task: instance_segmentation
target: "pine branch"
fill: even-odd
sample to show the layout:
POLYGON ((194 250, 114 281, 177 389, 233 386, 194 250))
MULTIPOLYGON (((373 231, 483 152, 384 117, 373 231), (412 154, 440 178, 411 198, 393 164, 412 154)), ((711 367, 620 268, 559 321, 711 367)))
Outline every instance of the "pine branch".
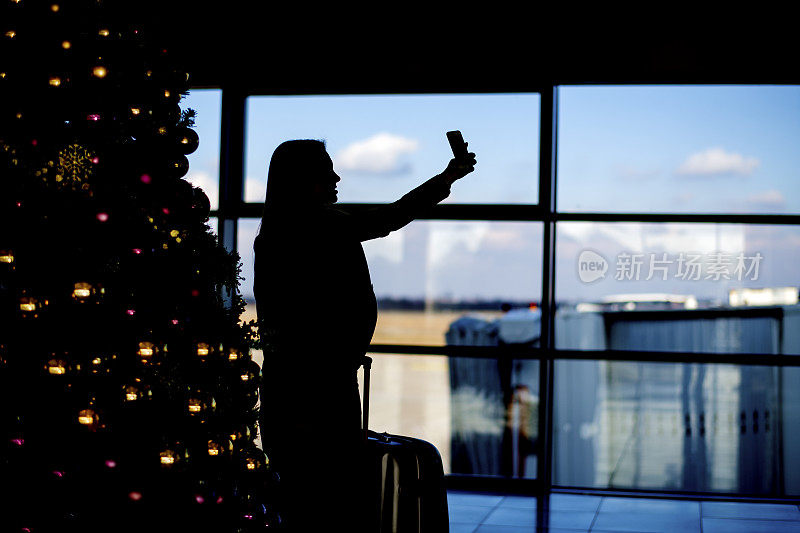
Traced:
POLYGON ((178 123, 179 126, 184 127, 193 128, 195 125, 196 110, 189 108, 182 111, 181 117, 178 123))

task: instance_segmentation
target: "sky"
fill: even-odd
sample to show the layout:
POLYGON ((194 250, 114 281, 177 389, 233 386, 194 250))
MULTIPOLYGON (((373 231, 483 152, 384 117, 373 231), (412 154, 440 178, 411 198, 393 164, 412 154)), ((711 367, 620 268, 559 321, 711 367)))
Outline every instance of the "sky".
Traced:
MULTIPOLYGON (((576 212, 800 213, 800 150, 800 87, 792 86, 586 86, 559 88, 557 209, 576 212)), ((539 95, 533 94, 499 94, 491 95, 453 95, 250 97, 247 104, 245 200, 263 202, 269 156, 281 141, 296 138, 324 139, 341 179, 340 202, 390 202, 445 168, 451 154, 444 132, 459 128, 479 160, 475 172, 454 185, 449 203, 536 203, 538 192, 539 95)), ((688 224, 574 223, 558 224, 556 287, 558 300, 595 301, 616 293, 674 293, 724 300, 731 287, 800 286, 792 267, 800 261, 800 231, 794 227, 688 224), (581 278, 578 261, 585 249, 598 253, 608 264, 604 277, 588 282, 581 278), (678 259, 696 255, 703 266, 701 279, 681 279, 678 259), (737 276, 734 270, 738 255, 753 262, 760 252, 757 277, 737 276), (642 262, 638 280, 622 270, 628 255, 642 262), (724 252, 724 275, 714 274, 715 252, 724 252), (668 269, 646 279, 656 257, 668 269)), ((538 299, 541 293, 541 223, 418 221, 388 237, 364 243, 377 296, 441 299, 538 299)), ((218 172, 220 91, 196 89, 181 104, 196 110, 200 148, 191 156, 188 180, 204 188, 216 206, 218 172)), ((239 239, 245 277, 243 295, 252 295, 252 243, 258 222, 241 220, 239 239)))

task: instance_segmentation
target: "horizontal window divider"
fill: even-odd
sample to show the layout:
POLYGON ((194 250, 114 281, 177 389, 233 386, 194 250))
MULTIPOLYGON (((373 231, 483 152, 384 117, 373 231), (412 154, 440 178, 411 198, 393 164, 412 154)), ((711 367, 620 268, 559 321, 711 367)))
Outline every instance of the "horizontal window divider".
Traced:
POLYGON ((598 212, 590 213, 576 212, 572 213, 558 212, 547 217, 558 222, 582 221, 597 222, 662 222, 685 223, 716 223, 739 224, 800 224, 800 215, 790 214, 743 214, 673 213, 614 213, 598 212))
POLYGON ((759 366, 800 367, 800 355, 752 353, 721 353, 624 350, 567 350, 563 349, 547 350, 536 347, 494 346, 433 346, 374 344, 367 349, 371 353, 380 353, 404 355, 419 355, 479 358, 543 360, 591 360, 640 362, 693 363, 727 364, 759 366))
POLYGON ((636 497, 652 499, 693 500, 733 501, 743 503, 780 503, 792 505, 800 505, 800 498, 775 494, 759 494, 712 492, 695 492, 683 490, 677 491, 649 489, 592 488, 588 487, 555 485, 551 489, 552 494, 569 494, 592 495, 606 497, 636 497))
MULTIPOLYGON (((251 218, 255 218, 252 216, 244 216, 241 209, 225 208, 227 209, 223 209, 211 210, 209 213, 209 218, 221 218, 230 219, 251 218)), ((261 213, 256 217, 261 219, 261 213)))
MULTIPOLYGON (((417 218, 421 220, 470 220, 531 221, 542 220, 544 211, 539 205, 533 204, 439 204, 421 213, 417 218)), ((355 213, 390 204, 391 203, 339 203, 334 206, 355 213)), ((244 203, 239 210, 239 215, 243 218, 262 217, 263 203, 244 203)))
POLYGON ((375 87, 365 86, 346 87, 334 86, 325 88, 313 87, 279 87, 273 86, 261 88, 257 87, 245 88, 247 97, 272 96, 357 96, 447 95, 456 94, 472 95, 517 94, 528 94, 539 93, 556 84, 548 81, 533 83, 527 82, 510 85, 506 84, 496 85, 492 83, 486 84, 476 84, 470 87, 466 87, 462 84, 444 84, 434 87, 427 85, 393 86, 389 87, 379 86, 375 87))
POLYGON ((537 479, 525 478, 512 478, 499 476, 460 474, 449 474, 445 476, 445 485, 448 490, 504 494, 525 495, 535 496, 537 492, 542 490, 542 484, 537 479))
POLYGON ((540 359, 546 356, 543 349, 536 347, 494 346, 457 346, 447 345, 433 346, 409 345, 371 344, 368 351, 374 353, 383 353, 405 355, 438 355, 452 357, 483 358, 540 359))
POLYGON ((554 350, 549 354, 545 355, 545 359, 562 360, 595 360, 641 362, 691 363, 724 364, 762 366, 795 367, 800 366, 800 356, 795 355, 752 353, 727 353, 652 351, 624 350, 554 350))
POLYGON ((611 322, 624 321, 639 321, 668 320, 674 321, 689 320, 737 318, 767 318, 782 319, 784 315, 784 308, 780 306, 764 306, 762 307, 738 307, 695 309, 685 309, 625 310, 603 311, 604 319, 611 322))
MULTIPOLYGON (((775 494, 755 494, 732 492, 728 493, 712 492, 675 491, 652 489, 628 489, 554 485, 550 487, 550 494, 574 494, 607 497, 634 497, 654 499, 723 501, 733 501, 743 503, 774 503, 792 505, 800 505, 800 498, 775 494)), ((536 496, 543 486, 538 479, 466 474, 449 474, 444 477, 447 490, 536 496)))
MULTIPOLYGON (((687 213, 618 213, 596 212, 548 212, 544 207, 537 204, 440 204, 423 212, 417 218, 421 220, 508 221, 553 222, 604 222, 705 223, 784 225, 800 225, 800 214, 729 214, 687 213)), ((224 212, 225 218, 261 218, 263 211, 263 203, 243 203, 237 209, 227 208, 224 212)), ((387 203, 342 203, 336 205, 343 209, 355 212, 389 204, 387 203)), ((219 217, 223 210, 214 210, 210 212, 210 217, 219 217)))
POLYGON ((234 208, 230 207, 221 209, 213 210, 209 211, 209 217, 213 218, 214 217, 231 219, 262 218, 263 204, 242 204, 241 206, 234 208))

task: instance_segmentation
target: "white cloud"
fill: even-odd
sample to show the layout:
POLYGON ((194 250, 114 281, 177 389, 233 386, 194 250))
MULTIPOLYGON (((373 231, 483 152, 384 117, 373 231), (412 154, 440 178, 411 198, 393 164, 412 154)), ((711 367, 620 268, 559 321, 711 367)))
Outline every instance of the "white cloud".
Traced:
POLYGON ((247 176, 245 186, 245 202, 262 203, 265 199, 265 194, 266 187, 264 178, 260 178, 249 176, 247 176))
POLYGON ((584 223, 560 225, 559 231, 569 239, 577 241, 579 250, 588 248, 595 249, 608 258, 612 257, 623 251, 631 253, 666 253, 675 255, 681 252, 708 253, 716 251, 739 252, 746 248, 746 232, 742 226, 680 224, 652 225, 635 222, 633 223, 593 224, 584 223))
POLYGON ((439 223, 429 236, 427 256, 428 265, 431 269, 443 264, 447 265, 455 250, 461 247, 473 254, 477 254, 480 250, 491 229, 489 222, 455 222, 451 223, 439 223))
POLYGON ((414 152, 419 148, 419 141, 390 133, 382 132, 374 135, 366 139, 352 143, 336 154, 335 159, 335 164, 338 170, 386 174, 390 174, 402 172, 408 168, 408 164, 404 161, 403 156, 414 152))
POLYGON ((775 208, 784 206, 786 202, 784 195, 780 191, 772 189, 751 195, 747 199, 747 203, 753 205, 763 207, 771 207, 775 208))
POLYGON ((723 175, 727 174, 748 175, 759 165, 760 161, 754 157, 747 157, 737 153, 727 152, 722 148, 715 147, 690 155, 677 170, 678 174, 685 175, 706 176, 723 175))

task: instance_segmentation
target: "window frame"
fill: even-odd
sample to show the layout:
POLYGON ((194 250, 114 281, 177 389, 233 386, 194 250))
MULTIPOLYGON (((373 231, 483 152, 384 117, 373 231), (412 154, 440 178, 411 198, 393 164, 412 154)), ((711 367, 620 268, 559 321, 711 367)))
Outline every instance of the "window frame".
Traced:
MULTIPOLYGON (((800 366, 800 357, 755 353, 720 354, 708 353, 556 349, 554 340, 556 232, 560 222, 638 222, 729 223, 771 225, 800 225, 800 214, 709 214, 574 212, 559 212, 556 203, 557 182, 558 98, 559 87, 578 85, 551 80, 547 84, 505 91, 476 91, 472 93, 540 93, 539 172, 539 204, 451 204, 437 205, 421 216, 420 220, 500 221, 541 223, 543 227, 542 255, 541 330, 540 346, 533 348, 398 345, 372 344, 369 352, 416 355, 427 354, 454 357, 482 357, 538 360, 540 401, 537 475, 535 479, 500 478, 453 474, 447 476, 448 488, 535 495, 539 498, 537 508, 537 523, 542 527, 547 523, 549 494, 559 492, 576 492, 606 495, 624 495, 671 498, 718 499, 749 501, 796 502, 798 497, 776 496, 765 497, 738 493, 689 493, 674 491, 622 490, 557 486, 552 483, 553 457, 553 375, 556 360, 589 360, 756 365, 787 367, 800 366)), ((219 187, 219 209, 210 214, 219 218, 219 239, 228 251, 236 251, 238 219, 260 218, 263 204, 244 202, 244 165, 246 142, 246 102, 248 96, 286 94, 222 87, 222 106, 219 187)), ((340 204, 351 209, 368 208, 378 204, 340 204)), ((354 92, 350 94, 392 94, 388 92, 354 92)), ((418 94, 443 94, 432 90, 418 94)), ((679 85, 707 85, 703 83, 682 83, 679 85)))

